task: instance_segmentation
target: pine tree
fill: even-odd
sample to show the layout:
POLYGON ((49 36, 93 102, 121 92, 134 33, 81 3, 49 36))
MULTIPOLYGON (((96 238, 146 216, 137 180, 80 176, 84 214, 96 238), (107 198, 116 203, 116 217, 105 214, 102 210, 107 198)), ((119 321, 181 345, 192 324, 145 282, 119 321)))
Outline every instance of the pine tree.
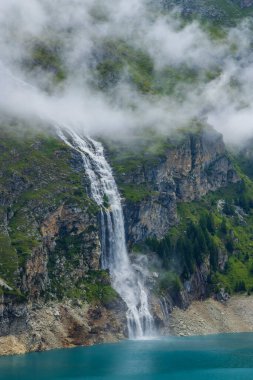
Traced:
POLYGON ((225 235, 227 234, 227 225, 225 217, 224 219, 223 217, 222 222, 220 226, 220 232, 225 235))
POLYGON ((230 237, 228 237, 225 244, 226 248, 229 253, 233 253, 234 249, 234 243, 232 238, 230 237))
POLYGON ((214 272, 218 270, 219 252, 218 248, 213 239, 211 241, 209 253, 210 253, 210 264, 211 268, 214 272))
POLYGON ((213 235, 215 234, 215 225, 214 218, 212 213, 210 213, 209 215, 208 213, 207 220, 207 228, 209 232, 213 235))
POLYGON ((223 211, 226 215, 230 216, 234 215, 234 210, 233 206, 226 201, 223 208, 223 211))

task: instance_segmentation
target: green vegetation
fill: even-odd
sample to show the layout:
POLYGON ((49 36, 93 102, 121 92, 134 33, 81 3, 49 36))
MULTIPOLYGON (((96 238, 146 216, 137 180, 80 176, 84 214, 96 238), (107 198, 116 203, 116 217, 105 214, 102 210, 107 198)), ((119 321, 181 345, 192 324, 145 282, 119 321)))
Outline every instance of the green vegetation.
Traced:
POLYGON ((60 57, 60 50, 58 45, 51 42, 47 43, 43 42, 37 42, 34 46, 31 56, 31 60, 28 62, 26 62, 26 66, 31 69, 39 69, 50 73, 53 75, 55 84, 56 84, 66 79, 66 71, 60 57))
MULTIPOLYGON (((133 86, 142 94, 153 96, 154 95, 162 95, 171 96, 182 102, 187 93, 186 88, 201 85, 212 81, 219 77, 223 68, 218 63, 211 68, 207 69, 193 67, 187 62, 184 64, 176 64, 170 63, 165 67, 161 68, 155 67, 154 63, 145 49, 137 48, 126 39, 112 39, 103 40, 96 48, 95 54, 97 61, 96 67, 92 69, 91 76, 93 76, 93 85, 97 88, 103 91, 111 90, 122 80, 128 82, 133 86)), ((178 28, 183 27, 189 22, 193 20, 199 20, 202 28, 209 36, 213 40, 217 43, 224 42, 228 34, 229 27, 234 25, 245 16, 253 16, 253 7, 240 8, 240 1, 234 0, 223 0, 218 2, 214 0, 193 0, 185 2, 179 2, 176 0, 162 0, 163 9, 170 9, 176 5, 180 5, 183 12, 179 11, 178 19, 179 23, 178 28)), ((57 49, 38 45, 39 47, 37 54, 45 67, 49 66, 51 56, 53 70, 63 70, 57 55, 57 49)), ((238 47, 232 44, 231 49, 231 55, 235 55, 238 47)), ((129 99, 130 106, 135 107, 129 99)))
POLYGON ((155 193, 151 186, 145 181, 142 183, 138 183, 138 173, 149 168, 155 167, 165 159, 167 149, 171 146, 171 142, 165 137, 156 133, 154 130, 148 130, 138 135, 134 140, 114 141, 108 139, 103 141, 105 147, 109 154, 109 160, 116 175, 118 186, 123 195, 126 199, 134 202, 138 202, 146 198, 155 193), (125 180, 128 176, 131 178, 136 177, 136 184, 132 183, 127 184, 125 180))
POLYGON ((196 85, 200 80, 200 70, 195 70, 197 69, 190 68, 185 65, 178 66, 166 66, 163 70, 156 72, 154 79, 154 87, 156 92, 165 95, 171 95, 176 96, 179 100, 183 100, 183 96, 185 92, 181 90, 187 86, 196 85))
POLYGON ((237 162, 242 171, 252 180, 253 178, 253 152, 252 145, 253 147, 253 142, 251 139, 246 146, 244 146, 242 150, 238 152, 237 157, 237 162))
POLYGON ((120 140, 103 139, 103 143, 108 154, 108 159, 114 171, 118 186, 124 197, 128 200, 134 202, 138 202, 152 195, 158 194, 156 190, 155 183, 149 178, 144 178, 142 173, 147 173, 151 171, 155 171, 158 166, 166 160, 166 156, 169 150, 179 149, 190 136, 194 136, 203 133, 204 124, 196 120, 192 120, 185 126, 167 135, 152 128, 140 131, 136 131, 134 136, 130 139, 120 140))
POLYGON ((170 294, 172 298, 177 296, 178 294, 182 289, 182 283, 179 276, 176 274, 172 272, 168 271, 163 274, 161 280, 160 278, 159 287, 159 293, 161 294, 165 293, 169 291, 170 294))
POLYGON ((139 202, 146 198, 147 198, 152 195, 156 194, 156 192, 150 190, 147 186, 143 185, 133 185, 121 184, 120 187, 120 189, 123 195, 126 199, 131 201, 134 202, 139 202))
POLYGON ((82 279, 74 280, 66 284, 66 279, 61 278, 60 276, 53 279, 51 286, 51 292, 56 295, 58 299, 69 298, 73 300, 77 299, 77 300, 85 302, 94 303, 100 302, 105 305, 110 303, 114 301, 118 296, 114 289, 110 286, 110 280, 108 272, 102 270, 98 271, 88 271, 82 279))
MULTIPOLYGON (((145 243, 146 249, 155 253, 160 257, 163 267, 157 290, 162 295, 168 288, 174 298, 182 288, 183 281, 188 280, 198 267, 206 265, 210 268, 209 281, 210 290, 215 291, 224 288, 229 292, 253 291, 253 182, 244 173, 240 158, 234 157, 234 164, 243 179, 238 183, 210 194, 196 202, 178 203, 179 224, 171 229, 162 240, 148 239, 145 243)), ((41 245, 41 233, 39 228, 47 212, 51 212, 63 204, 78 207, 94 216, 99 212, 97 206, 90 200, 85 192, 80 174, 73 165, 73 153, 60 141, 52 135, 39 132, 29 134, 27 130, 12 126, 0 129, 3 137, 0 145, 2 170, 0 180, 0 186, 3 196, 10 200, 0 210, 2 221, 8 213, 8 234, 2 225, 0 229, 0 276, 13 290, 14 294, 19 294, 16 287, 19 269, 24 268, 33 251, 41 245), (16 133, 20 134, 17 139, 16 133)), ((107 271, 90 271, 88 262, 90 253, 95 247, 93 241, 86 241, 86 234, 96 232, 96 226, 89 225, 84 231, 61 229, 53 251, 49 255, 48 268, 50 283, 50 291, 46 296, 61 299, 70 297, 90 302, 110 303, 116 296, 110 285, 107 271), (78 270, 83 270, 83 276, 75 276, 78 270)), ((168 138, 148 130, 139 135, 130 148, 127 143, 115 144, 112 140, 105 143, 118 180, 120 189, 129 202, 137 203, 155 194, 154 189, 146 179, 139 183, 139 174, 154 170, 166 157, 167 150, 177 148, 184 142, 184 138, 189 135, 189 127, 181 129, 178 136, 168 138)), ((202 132, 202 123, 196 123, 190 133, 197 134, 202 132)), ((110 208, 109 199, 104 197, 104 208, 110 208)), ((1 287, 1 292, 11 292, 1 287)))
POLYGON ((124 41, 120 41, 105 41, 103 46, 100 47, 104 57, 97 65, 96 70, 94 74, 97 79, 97 84, 100 89, 106 89, 116 84, 123 75, 127 77, 131 83, 135 85, 137 89, 143 93, 154 93, 153 84, 153 64, 149 56, 145 53, 143 51, 137 50, 132 47, 124 41))
POLYGON ((149 239, 145 242, 149 248, 159 256, 162 261, 164 269, 170 271, 184 280, 188 279, 194 273, 195 269, 206 262, 210 267, 210 289, 214 291, 224 288, 229 292, 251 291, 253 287, 253 243, 252 239, 253 225, 253 199, 252 184, 248 179, 237 184, 208 195, 198 202, 182 203, 178 204, 178 212, 180 216, 180 221, 179 225, 171 229, 166 237, 159 241, 155 239, 149 239))
POLYGON ((215 228, 214 219, 212 214, 203 213, 197 223, 194 223, 193 220, 187 220, 184 224, 177 227, 163 239, 160 242, 155 239, 148 239, 147 244, 151 249, 159 255, 162 260, 164 268, 169 269, 173 266, 173 262, 177 260, 177 265, 181 275, 184 280, 189 279, 194 272, 197 266, 199 266, 205 262, 206 258, 209 258, 211 267, 213 271, 216 271, 218 267, 218 254, 219 246, 217 240, 213 235, 215 234, 215 228), (182 232, 182 227, 186 229, 182 232))
MULTIPOLYGON (((42 239, 40 228, 47 215, 53 212, 60 206, 64 204, 82 209, 91 216, 96 215, 98 211, 97 205, 88 197, 83 184, 83 176, 72 165, 73 160, 72 153, 66 145, 49 132, 27 128, 23 125, 14 125, 0 126, 1 137, 0 148, 0 164, 1 170, 0 181, 1 203, 5 205, 0 208, 0 276, 16 293, 19 280, 19 274, 23 269, 35 249, 41 247, 42 239)), ((69 241, 65 243, 70 245, 67 255, 70 260, 74 259, 75 253, 79 248, 75 241, 71 243, 72 236, 69 241)), ((1 288, 1 292, 10 293, 5 289, 1 288)))
POLYGON ((32 217, 28 215, 28 212, 23 209, 16 212, 13 216, 10 222, 9 227, 9 234, 11 241, 12 247, 16 252, 18 256, 18 263, 19 267, 23 267, 27 259, 32 253, 33 249, 39 246, 41 239, 38 229, 36 227, 36 221, 32 217))
MULTIPOLYGON (((106 305, 107 304, 115 300, 118 296, 114 289, 110 285, 110 278, 108 272, 100 270, 102 271, 90 271, 87 275, 84 281, 80 281, 77 285, 77 290, 79 287, 79 295, 76 296, 79 300, 80 298, 90 303, 99 301, 106 305)), ((71 290, 69 294, 67 291, 66 296, 72 299, 71 290)))
MULTIPOLYGON (((96 48, 96 57, 98 61, 91 74, 94 74, 93 84, 99 89, 104 91, 111 90, 122 81, 128 83, 143 95, 154 96, 160 96, 164 95, 169 96, 178 101, 183 101, 186 96, 189 96, 187 89, 193 89, 213 81, 219 77, 223 70, 223 62, 211 65, 208 69, 194 66, 189 61, 182 64, 170 62, 164 67, 160 68, 155 65, 150 55, 145 51, 145 47, 138 49, 126 39, 112 39, 103 40, 96 48)), ((241 0, 223 0, 218 2, 214 0, 192 0, 188 1, 168 0, 161 0, 163 12, 172 9, 175 5, 178 6, 179 14, 174 13, 174 17, 177 17, 179 30, 184 27, 193 20, 198 20, 203 31, 217 44, 221 43, 230 44, 231 57, 237 57, 238 46, 229 39, 226 40, 231 26, 235 26, 243 18, 253 16, 253 6, 241 8, 241 0)), ((129 98, 129 107, 135 107, 135 105, 129 98)), ((156 9, 153 14, 158 15, 162 11, 156 9)), ((236 83, 232 81, 230 85, 232 90, 236 83)))
POLYGON ((9 237, 1 233, 0 236, 0 278, 4 279, 7 283, 9 286, 13 286, 14 279, 15 277, 15 273, 18 269, 18 256, 15 250, 12 246, 9 237))
MULTIPOLYGON (((99 211, 97 206, 88 196, 85 190, 82 176, 73 162, 73 152, 51 133, 45 133, 38 127, 37 131, 14 123, 8 126, 0 126, 0 201, 0 277, 11 289, 0 287, 0 293, 22 296, 18 291, 20 276, 35 249, 42 246, 41 225, 47 215, 51 214, 61 205, 71 205, 94 217, 99 211)), ((216 291, 223 287, 229 292, 252 291, 253 287, 253 155, 242 152, 234 159, 238 171, 243 179, 241 183, 208 195, 197 202, 178 204, 180 223, 169 231, 162 240, 148 239, 145 247, 159 255, 163 265, 163 274, 159 283, 159 292, 163 294, 167 288, 174 296, 181 290, 183 281, 189 279, 197 267, 207 264, 210 268, 209 286, 216 291), (221 257, 227 262, 223 265, 221 257)), ((93 79, 91 84, 98 90, 106 91, 109 96, 122 79, 144 96, 151 100, 164 95, 183 102, 187 87, 191 89, 215 80, 221 75, 223 69, 218 63, 207 70, 190 66, 188 62, 178 65, 171 63, 162 68, 157 68, 145 48, 139 49, 124 40, 105 40, 96 48, 97 66, 90 68, 93 79)), ((154 172, 157 166, 165 160, 168 149, 179 146, 187 135, 201 132, 203 125, 195 120, 175 135, 168 137, 156 132, 154 127, 133 133, 133 140, 119 141, 104 141, 120 190, 127 201, 138 203, 158 193, 154 183, 155 174, 151 179, 145 177, 151 168, 154 172)), ((60 230, 60 236, 48 261, 51 292, 59 298, 76 298, 90 302, 100 301, 104 303, 111 302, 116 296, 109 283, 108 273, 103 271, 90 271, 87 257, 94 247, 90 241, 85 248, 85 234, 96 232, 96 226, 91 225, 77 234, 78 227, 73 231, 60 230), (85 274, 82 279, 74 274, 81 268, 85 274), (65 273, 73 273, 72 278, 65 273)), ((217 44, 225 41, 229 30, 228 26, 234 25, 245 16, 253 16, 253 7, 241 8, 241 0, 193 0, 180 2, 176 0, 162 0, 163 11, 181 3, 183 10, 183 20, 178 27, 182 27, 193 19, 200 20, 201 26, 217 44)), ((42 40, 32 42, 30 59, 24 62, 25 69, 39 76, 45 75, 51 79, 55 87, 66 79, 68 73, 61 55, 61 44, 57 41, 42 40)), ((237 55, 238 47, 231 43, 230 50, 232 58, 237 55)), ((94 18, 101 21, 106 16, 94 9, 94 18)), ((107 209, 111 208, 108 197, 104 195, 103 206, 107 209)), ((135 108, 134 101, 129 98, 129 108, 135 108)), ((238 85, 235 80, 230 83, 232 89, 238 85)))
POLYGON ((220 1, 212 0, 191 0, 183 2, 176 0, 162 0, 162 3, 165 10, 171 8, 176 5, 181 5, 183 10, 183 15, 186 20, 198 19, 204 23, 208 23, 212 25, 233 25, 245 17, 251 17, 253 14, 253 7, 251 6, 247 7, 246 3, 242 8, 243 1, 239 0, 218 0, 220 1))
MULTIPOLYGON (((10 126, 7 128, 0 127, 2 139, 1 146, 2 150, 1 155, 1 166, 3 169, 0 184, 1 188, 10 189, 16 180, 21 190, 13 189, 18 193, 18 201, 14 206, 15 218, 23 219, 22 223, 27 216, 21 214, 21 210, 28 204, 39 202, 44 206, 52 204, 56 207, 64 201, 72 200, 85 205, 92 204, 83 188, 82 181, 82 177, 70 166, 71 158, 71 152, 66 145, 57 138, 49 134, 39 132, 35 134, 31 131, 26 133, 20 128, 10 126)), ((18 220, 15 224, 19 224, 18 220)))
MULTIPOLYGON (((105 41, 104 45, 100 46, 101 56, 100 60, 97 64, 95 71, 93 72, 95 80, 94 84, 101 90, 106 91, 111 89, 123 79, 132 85, 141 93, 147 95, 164 95, 172 97, 182 101, 187 93, 186 88, 210 82, 216 79, 222 73, 222 67, 218 66, 214 66, 208 69, 194 68, 187 63, 174 65, 170 64, 162 68, 155 68, 151 58, 148 54, 143 51, 134 48, 126 42, 122 40, 112 41, 105 41)), ((215 31, 213 26, 208 32, 212 38, 222 42, 227 33, 222 33, 220 27, 215 31)), ((136 105, 132 104, 133 108, 136 105)))

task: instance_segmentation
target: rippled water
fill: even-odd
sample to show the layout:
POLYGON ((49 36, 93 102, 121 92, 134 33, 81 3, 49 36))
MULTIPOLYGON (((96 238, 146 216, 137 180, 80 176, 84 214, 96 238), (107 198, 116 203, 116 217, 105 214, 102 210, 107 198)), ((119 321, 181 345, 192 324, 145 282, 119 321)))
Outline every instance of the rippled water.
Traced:
POLYGON ((158 380, 162 379, 179 380, 253 380, 253 334, 246 334, 234 334, 203 337, 178 338, 170 337, 159 340, 147 341, 127 341, 116 344, 109 344, 90 347, 51 351, 43 353, 34 353, 22 356, 0 358, 0 379, 11 380, 17 379, 24 380, 58 379, 71 380, 83 379, 88 380, 123 380, 127 379, 142 380, 158 380))

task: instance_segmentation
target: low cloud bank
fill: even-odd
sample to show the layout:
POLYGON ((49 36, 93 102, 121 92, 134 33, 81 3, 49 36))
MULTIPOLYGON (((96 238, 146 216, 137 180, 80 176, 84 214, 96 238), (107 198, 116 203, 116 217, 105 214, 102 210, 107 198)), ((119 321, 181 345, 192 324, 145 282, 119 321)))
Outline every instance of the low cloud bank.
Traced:
POLYGON ((223 133, 226 139, 231 142, 238 142, 253 137, 253 93, 252 89, 253 71, 253 37, 251 24, 248 20, 224 33, 224 38, 214 39, 195 22, 183 26, 174 12, 165 15, 154 10, 146 0, 110 0, 106 2, 98 0, 22 0, 2 0, 0 4, 0 112, 24 119, 39 119, 51 123, 65 124, 91 135, 103 134, 125 136, 139 128, 152 127, 164 132, 185 125, 193 118, 201 118, 223 133), (156 95, 142 94, 127 79, 127 75, 122 75, 121 79, 111 92, 103 92, 93 86, 94 74, 94 60, 99 59, 93 55, 104 42, 110 40, 126 42, 137 51, 143 51, 149 55, 157 72, 170 68, 191 70, 198 73, 198 81, 178 83, 173 94, 156 95), (68 74, 63 84, 54 87, 52 75, 39 70, 29 70, 25 63, 31 59, 32 47, 39 41, 45 43, 54 43, 57 47, 65 69, 68 74))

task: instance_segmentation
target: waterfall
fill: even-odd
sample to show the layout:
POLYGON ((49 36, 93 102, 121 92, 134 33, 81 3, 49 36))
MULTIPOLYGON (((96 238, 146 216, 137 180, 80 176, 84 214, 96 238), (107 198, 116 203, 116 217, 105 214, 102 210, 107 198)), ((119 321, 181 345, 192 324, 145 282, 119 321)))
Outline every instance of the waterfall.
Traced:
POLYGON ((110 166, 106 160, 102 144, 90 138, 82 137, 72 130, 60 129, 59 136, 66 144, 80 153, 82 157, 85 171, 89 177, 91 189, 91 196, 100 207, 101 223, 101 240, 102 252, 101 263, 103 269, 108 269, 111 277, 113 287, 125 302, 128 309, 126 314, 127 320, 129 338, 131 339, 152 336, 154 323, 153 318, 149 310, 148 296, 144 285, 132 267, 128 255, 126 244, 123 213, 121 203, 120 195, 110 166))

